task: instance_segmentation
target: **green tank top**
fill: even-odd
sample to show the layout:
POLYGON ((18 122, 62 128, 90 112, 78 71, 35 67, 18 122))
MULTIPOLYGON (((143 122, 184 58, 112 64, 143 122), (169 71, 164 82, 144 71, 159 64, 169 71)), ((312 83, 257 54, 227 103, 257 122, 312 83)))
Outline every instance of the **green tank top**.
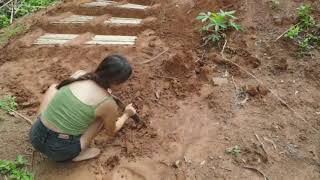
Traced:
POLYGON ((106 100, 113 97, 107 97, 101 102, 95 106, 88 105, 79 100, 70 90, 69 86, 65 86, 60 88, 48 105, 44 112, 42 112, 43 117, 49 122, 54 125, 58 128, 65 133, 69 135, 80 135, 84 133, 90 125, 95 119, 95 110, 97 106, 98 106, 106 100))

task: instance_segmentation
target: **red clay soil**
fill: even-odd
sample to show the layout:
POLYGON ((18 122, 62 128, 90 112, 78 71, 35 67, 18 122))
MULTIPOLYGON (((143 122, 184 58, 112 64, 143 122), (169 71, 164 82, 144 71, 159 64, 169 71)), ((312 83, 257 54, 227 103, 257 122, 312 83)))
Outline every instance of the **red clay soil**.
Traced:
MULTIPOLYGON (((13 117, 1 115, 0 128, 1 139, 0 159, 13 158, 18 154, 25 154, 31 162, 37 179, 46 180, 54 179, 105 180, 152 180, 247 179, 263 179, 263 174, 270 179, 285 180, 298 179, 311 180, 320 179, 320 144, 319 140, 320 120, 320 54, 316 49, 312 57, 298 58, 294 56, 295 47, 288 40, 273 41, 295 21, 296 9, 303 1, 281 0, 278 9, 272 9, 270 0, 226 0, 222 1, 168 0, 129 0, 129 2, 158 6, 148 13, 124 12, 111 8, 110 12, 120 16, 124 14, 139 18, 156 17, 156 23, 148 24, 134 31, 129 27, 125 30, 121 29, 121 35, 130 35, 138 33, 138 41, 133 47, 101 46, 81 46, 82 39, 73 42, 71 46, 32 46, 33 40, 44 32, 67 33, 83 33, 85 39, 92 33, 111 33, 93 25, 78 27, 51 27, 48 23, 48 16, 57 16, 67 12, 97 15, 104 15, 104 9, 98 8, 93 11, 73 7, 80 2, 67 1, 49 10, 45 16, 34 15, 35 22, 27 33, 13 38, 2 50, 0 57, 0 82, 1 94, 12 93, 17 97, 20 112, 34 119, 43 93, 50 84, 60 82, 78 69, 91 70, 108 54, 117 53, 127 56, 134 69, 133 78, 113 92, 128 103, 133 102, 142 118, 147 122, 148 126, 141 129, 131 121, 112 139, 108 139, 102 132, 91 145, 102 149, 102 154, 96 159, 78 163, 58 163, 51 162, 37 153, 32 159, 31 147, 27 140, 28 126, 13 117), (208 49, 203 47, 198 31, 201 24, 194 19, 200 12, 215 11, 220 9, 237 11, 238 21, 244 29, 239 32, 230 32, 224 53, 226 57, 237 63, 264 82, 263 86, 236 66, 224 60, 220 55, 221 47, 208 49), (226 153, 226 149, 239 145, 241 152, 236 155, 226 153), (213 85, 212 78, 224 78, 224 83, 213 85), (169 49, 169 50, 158 58, 148 63, 142 63, 169 49), (280 102, 275 94, 282 98, 286 103, 280 102)), ((315 14, 319 13, 319 1, 309 1, 315 8, 315 14)))

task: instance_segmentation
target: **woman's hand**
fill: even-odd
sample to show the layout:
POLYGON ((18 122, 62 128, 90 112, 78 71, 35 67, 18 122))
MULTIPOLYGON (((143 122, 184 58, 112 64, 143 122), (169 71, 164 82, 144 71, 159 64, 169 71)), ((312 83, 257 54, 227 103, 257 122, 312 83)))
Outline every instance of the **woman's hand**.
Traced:
POLYGON ((136 114, 136 110, 133 106, 132 103, 128 105, 127 105, 124 112, 128 117, 131 117, 136 114))
POLYGON ((119 131, 127 120, 132 116, 136 114, 136 109, 132 106, 134 105, 131 104, 127 105, 124 111, 124 114, 120 117, 118 119, 116 123, 116 127, 115 132, 119 131))

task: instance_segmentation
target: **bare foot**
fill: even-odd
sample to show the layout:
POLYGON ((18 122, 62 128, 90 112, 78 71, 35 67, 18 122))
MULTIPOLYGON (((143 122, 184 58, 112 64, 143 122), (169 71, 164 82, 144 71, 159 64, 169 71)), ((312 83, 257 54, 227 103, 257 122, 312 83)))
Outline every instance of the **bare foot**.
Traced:
POLYGON ((96 148, 87 148, 89 149, 82 150, 79 155, 72 160, 73 161, 77 162, 78 161, 88 160, 89 159, 96 158, 100 153, 101 152, 100 149, 96 148))

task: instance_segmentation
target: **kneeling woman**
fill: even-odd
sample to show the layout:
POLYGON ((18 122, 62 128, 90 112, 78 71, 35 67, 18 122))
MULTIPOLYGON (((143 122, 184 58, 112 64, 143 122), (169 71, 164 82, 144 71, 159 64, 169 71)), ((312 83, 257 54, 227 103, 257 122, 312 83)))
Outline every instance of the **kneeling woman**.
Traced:
POLYGON ((96 148, 89 148, 90 143, 103 127, 105 128, 108 135, 111 136, 121 128, 128 118, 134 115, 136 111, 131 104, 127 106, 123 115, 119 117, 117 104, 107 90, 113 86, 124 82, 129 78, 132 72, 131 67, 125 58, 119 55, 112 55, 105 58, 94 72, 88 73, 80 70, 68 79, 61 82, 60 84, 51 86, 46 93, 40 107, 38 118, 33 125, 30 132, 30 140, 34 148, 44 154, 50 159, 56 161, 65 161, 69 160, 78 161, 94 158, 100 154, 100 150, 96 148))

